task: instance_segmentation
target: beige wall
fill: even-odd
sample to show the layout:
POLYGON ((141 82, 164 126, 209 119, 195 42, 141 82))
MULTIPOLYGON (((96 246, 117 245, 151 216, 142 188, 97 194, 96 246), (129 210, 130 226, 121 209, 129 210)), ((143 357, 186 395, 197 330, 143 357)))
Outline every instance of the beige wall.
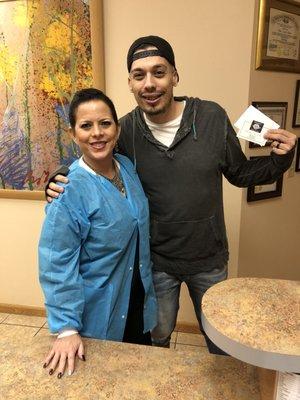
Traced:
MULTIPOLYGON (((254 0, 228 0, 225 8, 223 0, 186 0, 182 8, 182 2, 175 0, 125 0, 104 0, 104 17, 106 89, 115 102, 120 116, 129 111, 134 105, 134 100, 130 97, 127 86, 126 53, 129 45, 137 37, 154 33, 163 36, 171 42, 175 50, 177 66, 180 76, 180 83, 175 94, 185 94, 218 101, 228 112, 233 122, 248 105, 252 37, 254 13, 254 0)), ((42 296, 36 278, 37 265, 36 258, 36 248, 43 215, 43 202, 35 201, 0 199, 1 242, 0 261, 0 303, 9 303, 41 306, 42 296)), ((239 239, 242 205, 242 191, 224 182, 226 220, 231 251, 230 272, 231 276, 237 276, 238 263, 239 239)), ((196 322, 189 298, 184 290, 181 300, 181 309, 179 317, 180 322, 196 322)), ((241 256, 245 258, 242 251, 241 256)))
POLYGON ((1 223, 0 236, 1 249, 0 254, 0 303, 17 304, 31 306, 43 306, 42 296, 37 277, 37 247, 40 229, 44 213, 44 205, 43 201, 27 200, 0 199, 0 219, 1 223))
MULTIPOLYGON (((300 248, 299 244, 300 234, 300 173, 294 173, 295 164, 284 176, 282 197, 250 203, 246 203, 246 189, 243 194, 241 221, 239 267, 239 276, 249 276, 268 277, 300 280, 300 248)), ((254 35, 249 94, 250 101, 279 101, 288 102, 288 111, 286 128, 300 137, 300 128, 292 129, 292 119, 296 82, 299 78, 299 74, 254 70, 255 60, 256 34, 254 35)), ((247 149, 245 153, 249 156, 269 154, 269 149, 247 149)), ((255 23, 254 32, 256 33, 257 23, 255 23)))

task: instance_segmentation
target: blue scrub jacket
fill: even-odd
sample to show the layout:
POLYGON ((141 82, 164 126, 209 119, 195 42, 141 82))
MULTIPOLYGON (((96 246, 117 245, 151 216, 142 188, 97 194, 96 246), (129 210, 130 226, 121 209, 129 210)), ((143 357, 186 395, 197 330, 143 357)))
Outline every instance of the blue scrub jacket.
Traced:
POLYGON ((50 331, 54 333, 69 329, 76 329, 82 336, 119 341, 123 339, 128 309, 137 242, 139 237, 139 265, 141 277, 145 291, 144 310, 144 333, 155 327, 157 319, 157 310, 152 278, 149 243, 149 216, 148 203, 137 175, 130 160, 116 153, 115 157, 120 165, 120 172, 125 186, 127 197, 123 196, 114 185, 102 176, 92 174, 80 166, 77 160, 71 165, 69 177, 70 182, 65 186, 65 191, 61 196, 46 207, 46 215, 41 234, 39 245, 39 272, 40 282, 43 289, 50 331))

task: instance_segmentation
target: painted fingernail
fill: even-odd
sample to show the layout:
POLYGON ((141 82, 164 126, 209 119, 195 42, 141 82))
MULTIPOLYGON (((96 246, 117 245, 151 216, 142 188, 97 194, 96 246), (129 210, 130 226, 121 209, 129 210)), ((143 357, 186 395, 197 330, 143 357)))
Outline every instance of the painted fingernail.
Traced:
POLYGON ((86 355, 82 355, 82 360, 85 361, 86 361, 85 356, 86 355))
POLYGON ((58 373, 57 378, 60 379, 62 379, 60 378, 64 375, 61 373, 62 372, 58 373))
POLYGON ((48 364, 46 363, 44 363, 43 368, 46 368, 48 364))
POLYGON ((55 370, 51 369, 50 368, 49 375, 52 375, 54 371, 55 370))

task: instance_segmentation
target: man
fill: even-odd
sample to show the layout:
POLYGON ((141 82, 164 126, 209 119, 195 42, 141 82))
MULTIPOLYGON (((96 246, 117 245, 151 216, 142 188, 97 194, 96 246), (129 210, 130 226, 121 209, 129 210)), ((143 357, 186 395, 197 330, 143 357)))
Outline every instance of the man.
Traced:
MULTIPOLYGON (((118 145, 119 151, 129 157, 135 166, 149 200, 151 219, 151 255, 153 263, 153 277, 158 303, 158 324, 151 334, 153 343, 158 346, 168 347, 176 322, 179 305, 179 298, 181 283, 186 282, 192 300, 201 331, 201 300, 204 293, 210 286, 227 278, 228 249, 223 211, 222 174, 233 184, 240 187, 274 182, 283 172, 287 170, 292 162, 296 136, 282 129, 269 131, 264 137, 272 142, 272 151, 270 156, 263 159, 247 160, 242 151, 236 135, 224 110, 215 103, 187 97, 173 98, 173 89, 179 81, 173 50, 168 42, 156 36, 138 38, 129 49, 127 59, 129 87, 135 98, 138 106, 131 112, 121 119, 121 134, 118 145)), ((58 196, 53 191, 63 191, 52 182, 47 191, 48 196, 58 196)), ((208 339, 206 339, 211 352, 220 352, 208 339)))

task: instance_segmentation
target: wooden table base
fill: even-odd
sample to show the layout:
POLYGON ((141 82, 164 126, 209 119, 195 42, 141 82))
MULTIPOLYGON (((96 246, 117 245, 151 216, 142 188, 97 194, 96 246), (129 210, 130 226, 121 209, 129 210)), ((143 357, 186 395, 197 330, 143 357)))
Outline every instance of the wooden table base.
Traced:
POLYGON ((276 382, 276 371, 267 369, 261 368, 258 367, 258 371, 259 381, 260 388, 261 400, 273 400, 275 396, 276 382))

